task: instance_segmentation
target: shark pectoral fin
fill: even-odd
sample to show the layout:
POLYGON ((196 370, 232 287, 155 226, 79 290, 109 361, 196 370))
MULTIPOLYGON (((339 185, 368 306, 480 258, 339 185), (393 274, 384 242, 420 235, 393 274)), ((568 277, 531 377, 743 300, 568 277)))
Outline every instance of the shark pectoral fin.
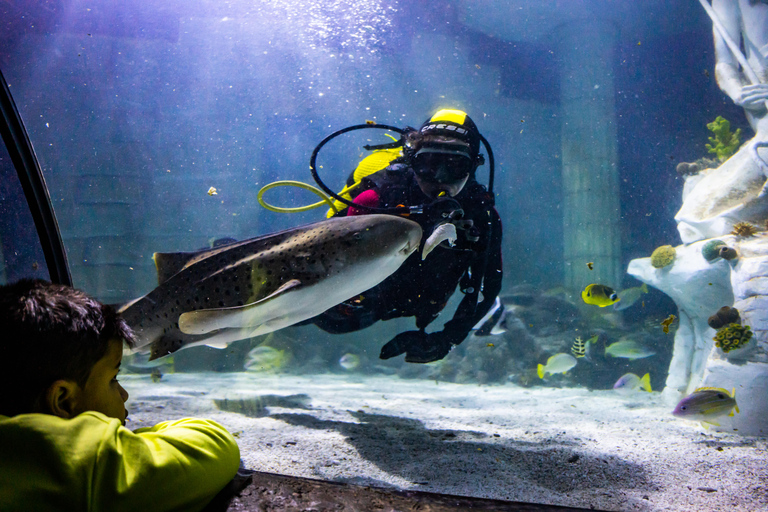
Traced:
POLYGON ((301 286, 301 282, 295 278, 284 284, 270 295, 258 301, 241 306, 227 308, 205 309, 182 313, 178 322, 180 331, 185 334, 206 334, 219 329, 236 328, 243 327, 247 324, 246 319, 252 318, 249 312, 255 308, 263 307, 268 302, 296 287, 301 286))

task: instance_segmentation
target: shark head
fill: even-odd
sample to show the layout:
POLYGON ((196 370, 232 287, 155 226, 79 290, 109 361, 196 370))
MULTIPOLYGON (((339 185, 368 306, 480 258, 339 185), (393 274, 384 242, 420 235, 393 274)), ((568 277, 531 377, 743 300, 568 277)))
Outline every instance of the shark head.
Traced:
POLYGON ((233 341, 268 333, 313 317, 332 307, 373 287, 391 275, 419 247, 422 231, 418 223, 393 215, 366 215, 335 218, 269 235, 192 253, 155 254, 160 284, 150 293, 123 306, 120 312, 137 333, 139 349, 151 344, 154 359, 183 348, 201 344, 222 347, 233 341))

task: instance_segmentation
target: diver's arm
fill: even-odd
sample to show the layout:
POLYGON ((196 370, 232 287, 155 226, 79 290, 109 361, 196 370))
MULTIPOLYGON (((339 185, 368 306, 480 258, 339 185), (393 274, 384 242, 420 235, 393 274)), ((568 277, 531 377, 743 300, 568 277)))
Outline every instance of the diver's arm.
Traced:
POLYGON ((463 298, 452 319, 446 323, 443 332, 448 333, 452 343, 456 345, 462 342, 476 324, 492 307, 501 289, 503 275, 502 264, 502 253, 501 249, 502 231, 501 221, 498 213, 493 207, 490 211, 490 235, 487 249, 484 255, 481 255, 471 267, 472 272, 483 271, 482 288, 483 300, 477 303, 474 294, 468 294, 463 298))

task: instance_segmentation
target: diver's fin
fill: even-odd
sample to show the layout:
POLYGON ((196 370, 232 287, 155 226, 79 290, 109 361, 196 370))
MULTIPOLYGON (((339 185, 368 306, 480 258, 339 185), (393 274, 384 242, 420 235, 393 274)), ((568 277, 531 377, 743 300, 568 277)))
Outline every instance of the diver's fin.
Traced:
MULTIPOLYGON (((244 319, 251 316, 246 314, 250 310, 263 307, 276 298, 301 285, 300 280, 292 279, 284 284, 270 295, 258 301, 242 306, 225 308, 207 309, 186 312, 180 315, 178 323, 180 331, 186 334, 206 334, 219 329, 225 329, 239 327, 245 327, 244 319)), ((264 315, 266 321, 272 319, 268 315, 264 315)))

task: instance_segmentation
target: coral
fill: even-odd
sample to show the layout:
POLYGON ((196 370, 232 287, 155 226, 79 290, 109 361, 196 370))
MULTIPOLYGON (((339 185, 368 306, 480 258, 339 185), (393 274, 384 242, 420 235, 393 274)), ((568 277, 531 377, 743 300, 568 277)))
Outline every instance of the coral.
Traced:
POLYGON ((736 323, 741 323, 740 314, 737 309, 729 306, 723 306, 713 315, 708 318, 708 325, 714 329, 718 329, 729 324, 736 323))
POLYGON ((748 222, 739 222, 734 225, 731 234, 742 237, 749 237, 754 236, 757 232, 757 227, 752 224, 748 222))
POLYGON ((727 160, 736 150, 740 143, 739 138, 741 133, 741 129, 737 129, 734 133, 730 131, 730 122, 719 115, 713 122, 707 124, 707 128, 714 134, 714 137, 709 137, 709 141, 713 144, 706 144, 709 153, 715 153, 721 162, 727 160))
POLYGON ((651 256, 651 263, 653 267, 658 268, 662 268, 671 264, 675 258, 676 252, 675 248, 670 245, 661 246, 654 250, 651 256))
POLYGON ((679 175, 684 176, 692 176, 697 174, 700 170, 696 163, 682 162, 676 166, 676 171, 679 175))
POLYGON ((743 346, 747 344, 751 338, 753 334, 749 326, 743 326, 737 323, 732 323, 727 326, 720 328, 717 332, 715 337, 713 338, 716 346, 726 353, 743 346))
POLYGON ((702 246, 701 252, 703 257, 709 262, 711 262, 720 257, 720 253, 719 248, 726 245, 724 242, 718 239, 712 239, 702 246))

